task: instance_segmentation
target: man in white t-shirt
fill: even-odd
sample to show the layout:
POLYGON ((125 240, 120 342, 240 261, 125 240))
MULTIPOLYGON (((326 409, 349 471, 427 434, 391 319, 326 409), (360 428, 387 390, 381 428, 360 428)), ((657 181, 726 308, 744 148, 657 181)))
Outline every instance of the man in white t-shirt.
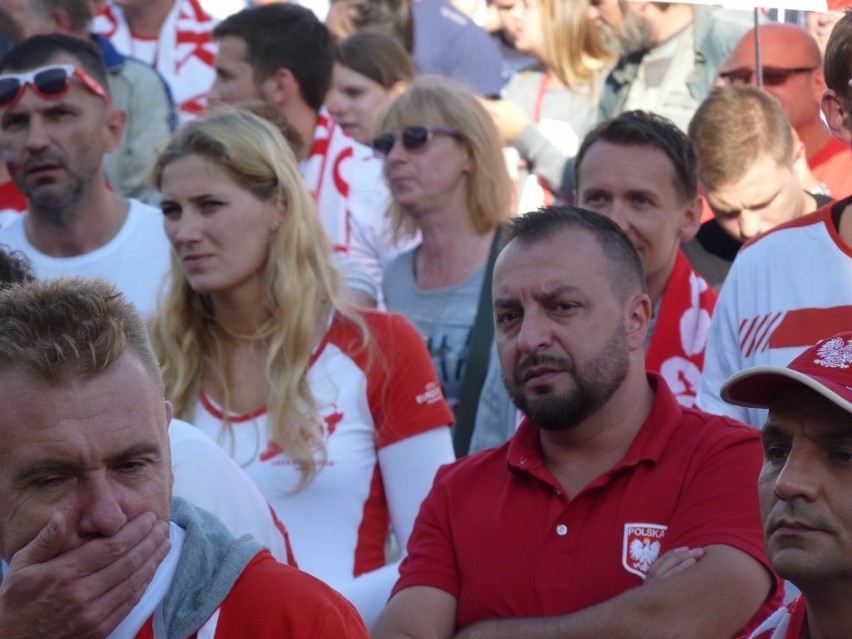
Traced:
POLYGON ((0 148, 15 183, 26 197, 29 210, 0 231, 0 242, 27 254, 38 278, 67 274, 104 277, 116 284, 145 316, 154 313, 159 285, 169 265, 169 247, 162 228, 162 217, 158 210, 135 200, 122 198, 107 186, 103 158, 120 143, 126 119, 125 113, 112 108, 99 51, 91 42, 65 35, 52 34, 30 37, 7 53, 0 68, 0 78, 9 88, 0 94, 0 148))
POLYGON ((348 288, 357 293, 363 302, 374 304, 379 298, 382 269, 397 253, 385 214, 389 201, 389 193, 381 175, 382 163, 368 147, 357 143, 337 125, 322 107, 330 83, 334 60, 333 44, 328 28, 309 10, 291 2, 248 8, 223 20, 213 32, 219 46, 216 61, 216 80, 209 92, 211 102, 238 103, 261 100, 272 106, 302 142, 298 152, 301 174, 316 203, 317 208, 343 271, 348 288))

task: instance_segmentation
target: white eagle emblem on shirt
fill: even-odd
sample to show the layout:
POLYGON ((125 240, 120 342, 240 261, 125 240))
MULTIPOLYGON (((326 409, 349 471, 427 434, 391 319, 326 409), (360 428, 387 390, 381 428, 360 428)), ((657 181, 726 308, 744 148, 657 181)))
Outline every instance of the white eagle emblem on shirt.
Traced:
POLYGON ((668 526, 664 525, 651 523, 627 523, 624 527, 624 533, 622 553, 622 565, 628 571, 644 579, 651 566, 660 555, 662 547, 662 541, 666 534, 668 526))
POLYGON ((660 554, 660 542, 646 538, 642 540, 634 539, 630 544, 630 556, 633 561, 635 566, 645 574, 660 554))

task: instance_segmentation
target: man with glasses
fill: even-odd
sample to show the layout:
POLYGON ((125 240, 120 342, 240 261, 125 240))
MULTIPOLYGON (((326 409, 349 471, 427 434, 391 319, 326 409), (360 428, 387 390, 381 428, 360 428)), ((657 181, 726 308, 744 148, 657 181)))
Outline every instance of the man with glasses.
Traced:
POLYGON ((175 107, 163 78, 148 64, 120 53, 107 38, 88 31, 93 18, 93 3, 89 0, 0 0, 0 8, 6 9, 22 27, 24 37, 50 33, 62 33, 93 41, 101 52, 107 72, 108 83, 107 88, 114 106, 127 113, 127 122, 119 148, 105 157, 106 176, 111 186, 119 194, 156 204, 158 195, 147 177, 158 150, 167 142, 174 127, 176 116, 175 107))
MULTIPOLYGON (((780 101, 794 130, 804 145, 807 162, 814 176, 822 186, 814 191, 830 195, 836 199, 852 194, 852 159, 846 146, 834 138, 820 116, 820 100, 825 87, 820 51, 816 41, 803 29, 795 25, 774 23, 760 26, 760 51, 763 74, 763 88, 780 101)), ((720 79, 728 84, 744 84, 757 85, 755 65, 755 32, 751 30, 743 36, 720 73, 720 79)))
POLYGON ((111 191, 105 180, 104 155, 114 150, 121 140, 127 114, 113 108, 107 90, 106 75, 98 49, 89 41, 65 35, 55 34, 30 37, 6 54, 0 63, 0 147, 14 182, 27 198, 29 210, 0 232, 0 243, 22 251, 30 258, 37 277, 63 275, 103 276, 118 285, 144 315, 152 314, 156 306, 158 286, 169 265, 169 246, 162 229, 162 217, 159 210, 111 191))
MULTIPOLYGON (((826 335, 848 331, 852 322, 852 197, 848 197, 814 212, 778 226, 745 245, 734 261, 720 294, 709 331, 702 382, 697 401, 699 407, 710 412, 727 415, 758 428, 765 424, 766 410, 756 407, 732 406, 720 398, 720 388, 727 378, 745 368, 760 365, 783 366, 826 335)), ((852 73, 852 14, 847 14, 837 23, 828 43, 824 62, 826 90, 822 97, 822 109, 831 132, 848 150, 852 139, 852 88, 849 84, 852 73)))

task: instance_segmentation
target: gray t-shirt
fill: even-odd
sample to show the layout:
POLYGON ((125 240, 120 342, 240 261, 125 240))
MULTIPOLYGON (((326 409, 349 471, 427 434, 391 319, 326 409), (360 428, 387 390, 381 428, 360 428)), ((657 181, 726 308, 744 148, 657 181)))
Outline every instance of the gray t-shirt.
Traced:
POLYGON ((414 250, 399 255, 386 267, 383 278, 383 291, 387 310, 404 315, 417 329, 425 341, 448 403, 455 412, 467 363, 470 335, 474 322, 484 274, 484 266, 467 279, 454 286, 432 290, 422 290, 416 285, 414 267, 414 250))

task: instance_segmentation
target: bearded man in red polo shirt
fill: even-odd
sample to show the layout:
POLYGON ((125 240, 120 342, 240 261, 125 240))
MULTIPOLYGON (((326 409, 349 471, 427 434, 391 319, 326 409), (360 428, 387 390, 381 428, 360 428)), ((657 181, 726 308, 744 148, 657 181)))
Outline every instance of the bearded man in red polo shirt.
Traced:
POLYGON ((551 207, 512 220, 494 269, 493 286, 496 343, 507 391, 526 417, 513 438, 501 447, 470 456, 439 470, 431 493, 423 502, 391 600, 373 628, 373 638, 443 638, 728 637, 759 622, 774 606, 782 589, 764 554, 756 485, 762 457, 756 430, 679 404, 661 375, 646 373, 643 349, 652 311, 640 259, 630 239, 614 222, 599 214, 571 207, 551 207), (667 563, 660 571, 651 568, 664 555, 667 563))

